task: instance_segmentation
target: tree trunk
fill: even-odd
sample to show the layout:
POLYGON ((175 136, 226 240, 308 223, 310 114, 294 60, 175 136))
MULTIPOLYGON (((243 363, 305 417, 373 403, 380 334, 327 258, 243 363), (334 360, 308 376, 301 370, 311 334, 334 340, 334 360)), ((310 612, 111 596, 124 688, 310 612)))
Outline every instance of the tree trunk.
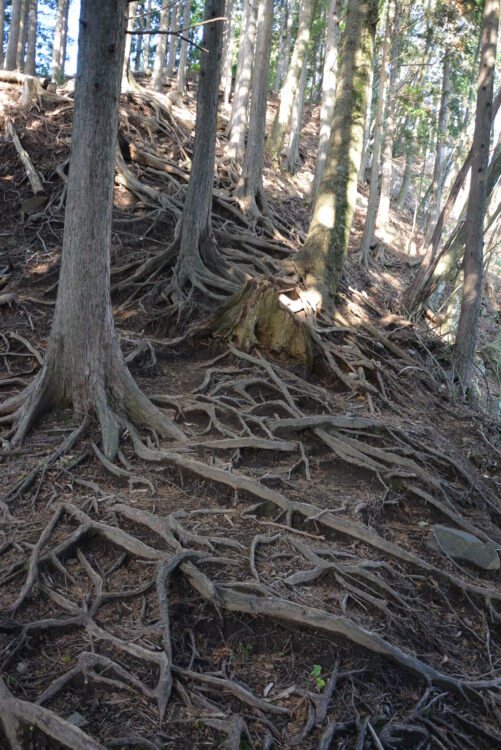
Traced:
MULTIPOLYGON (((397 199, 397 206, 400 211, 404 208, 410 186, 412 175, 412 170, 416 145, 416 134, 414 134, 409 140, 406 150, 406 162, 402 182, 397 199)), ((416 126, 416 132, 418 128, 418 123, 416 126)))
POLYGON ((499 0, 485 0, 483 19, 482 48, 478 86, 473 147, 472 172, 465 229, 466 233, 466 244, 464 260, 464 278, 463 295, 454 352, 454 364, 464 396, 469 385, 480 310, 482 287, 483 247, 483 224, 486 204, 487 172, 492 111, 493 86, 499 19, 499 0))
POLYGON ((28 20, 28 27, 27 46, 25 66, 25 74, 34 76, 36 73, 36 52, 37 30, 38 0, 30 0, 30 4, 28 20))
POLYGON ((63 24, 62 29, 61 50, 60 59, 60 73, 64 78, 65 65, 66 61, 67 41, 68 22, 69 8, 69 0, 66 1, 65 8, 65 12, 63 24))
POLYGON ((283 65, 285 52, 286 36, 286 29, 288 14, 288 7, 287 0, 282 0, 281 5, 279 26, 277 48, 277 55, 274 80, 273 89, 274 94, 278 94, 283 76, 283 65))
POLYGON ((255 28, 255 0, 244 0, 242 15, 241 32, 237 62, 234 96, 228 134, 227 156, 237 161, 242 161, 245 150, 245 138, 248 121, 248 105, 251 83, 255 28))
POLYGON ((379 90, 375 129, 370 181, 370 189, 364 229, 360 251, 360 261, 364 266, 368 266, 370 248, 374 242, 374 234, 379 195, 379 175, 384 116, 386 103, 390 43, 394 19, 395 5, 394 0, 388 0, 388 5, 379 84, 379 90))
POLYGON ((22 10, 22 0, 12 0, 11 17, 4 66, 5 70, 15 70, 20 27, 20 23, 22 10))
POLYGON ((0 67, 4 66, 3 65, 4 57, 4 42, 5 20, 5 0, 0 0, 0 67))
POLYGON ((305 96, 307 76, 307 68, 308 56, 306 51, 298 87, 295 97, 291 120, 289 136, 289 143, 287 157, 287 170, 294 175, 296 165, 299 155, 299 144, 301 127, 305 96))
POLYGON ((247 145, 242 169, 236 193, 239 198, 244 211, 258 217, 266 212, 266 202, 263 189, 262 180, 268 87, 272 34, 273 12, 273 0, 260 0, 259 4, 255 61, 252 88, 252 95, 247 145))
POLYGON ((338 56, 338 0, 329 0, 328 17, 325 45, 322 85, 322 100, 320 114, 319 140, 316 160, 315 173, 312 193, 315 200, 323 174, 330 134, 335 102, 338 56))
MULTIPOLYGON (((134 63, 134 68, 135 72, 141 71, 141 59, 143 46, 143 42, 144 38, 143 34, 138 34, 136 38, 136 47, 134 63)), ((140 10, 138 16, 138 31, 144 32, 145 28, 145 22, 146 18, 145 15, 146 5, 144 1, 140 6, 140 10)))
POLYGON ((186 83, 187 63, 189 27, 191 18, 191 0, 185 0, 183 12, 183 31, 180 49, 180 55, 177 76, 177 90, 182 96, 186 89, 186 83))
POLYGON ((295 257, 295 263, 305 277, 307 286, 312 290, 312 303, 329 308, 332 304, 337 290, 348 246, 357 197, 357 178, 361 160, 365 119, 374 49, 375 33, 378 15, 378 0, 350 0, 347 10, 345 34, 340 57, 340 64, 336 95, 336 102, 324 173, 317 196, 313 217, 304 246, 295 257))
POLYGON ((376 54, 374 57, 374 63, 370 72, 369 97, 364 128, 364 135, 361 164, 358 178, 361 183, 365 183, 365 176, 369 160, 370 151, 369 146, 372 129, 372 104, 374 97, 374 90, 375 68, 377 60, 376 54))
POLYGON ((446 140, 449 112, 450 84, 450 74, 451 70, 450 59, 450 50, 446 47, 443 62, 442 89, 438 122, 437 135, 436 151, 432 181, 430 188, 431 200, 428 216, 424 242, 422 247, 426 248, 430 241, 434 229, 437 223, 440 211, 443 181, 442 181, 446 144, 446 140))
POLYGON ((235 8, 235 4, 234 0, 228 0, 226 4, 226 14, 227 20, 225 24, 223 51, 221 70, 221 83, 223 90, 223 105, 226 110, 229 106, 232 86, 232 77, 233 57, 235 34, 234 12, 235 8))
POLYGON ((110 260, 113 189, 120 88, 125 41, 127 0, 82 0, 69 175, 68 180, 62 258, 55 312, 43 366, 37 377, 24 393, 25 402, 17 414, 17 428, 12 444, 20 443, 36 417, 48 409, 72 404, 75 412, 81 416, 95 410, 100 421, 104 453, 112 461, 117 453, 121 420, 128 419, 138 424, 149 424, 162 432, 183 439, 183 435, 139 390, 127 368, 121 352, 113 321, 110 294, 110 260))
POLYGON ((145 24, 144 60, 143 66, 145 71, 149 69, 150 65, 150 45, 151 37, 150 33, 151 27, 151 0, 148 0, 146 11, 145 24))
POLYGON ((178 45, 178 38, 177 34, 180 28, 180 22, 182 7, 182 0, 177 0, 173 12, 173 17, 171 27, 171 32, 176 32, 171 34, 169 38, 168 61, 167 66, 167 77, 169 80, 173 77, 175 69, 177 49, 178 45))
POLYGON ((69 0, 58 0, 56 22, 54 34, 52 59, 51 72, 51 79, 54 84, 58 83, 62 73, 61 58, 63 47, 64 24, 66 23, 69 0))
POLYGON ((16 55, 16 69, 20 71, 24 71, 24 65, 25 51, 27 32, 27 16, 29 8, 28 0, 22 0, 22 6, 20 20, 18 40, 16 55))
POLYGON ((163 76, 165 61, 167 46, 167 33, 169 29, 169 3, 162 2, 160 14, 160 22, 158 39, 153 67, 152 84, 151 84, 153 91, 161 92, 163 87, 163 76))
POLYGON ((280 101, 266 145, 266 149, 275 162, 279 160, 289 128, 294 101, 310 37, 312 23, 316 7, 317 0, 302 0, 298 31, 290 64, 285 81, 280 93, 280 101))
POLYGON ((123 76, 123 82, 127 83, 130 55, 132 43, 132 33, 135 27, 138 3, 137 1, 135 2, 129 2, 127 13, 127 31, 125 39, 125 47, 122 78, 123 76))

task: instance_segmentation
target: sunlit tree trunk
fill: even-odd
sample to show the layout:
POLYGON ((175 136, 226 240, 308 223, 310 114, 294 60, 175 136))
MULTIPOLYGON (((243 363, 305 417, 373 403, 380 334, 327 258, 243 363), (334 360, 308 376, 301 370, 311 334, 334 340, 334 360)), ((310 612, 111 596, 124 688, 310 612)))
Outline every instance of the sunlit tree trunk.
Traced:
POLYGON ((223 107, 228 108, 231 95, 232 83, 232 73, 235 31, 234 15, 235 13, 235 4, 234 0, 228 0, 226 4, 226 9, 225 11, 227 19, 225 23, 222 61, 221 70, 221 83, 223 91, 223 107))
POLYGON ((64 75, 66 60, 68 23, 69 11, 69 0, 66 1, 65 8, 65 15, 63 24, 62 29, 61 50, 60 57, 60 61, 61 75, 65 76, 64 75))
POLYGON ((375 32, 378 15, 378 0, 350 0, 347 9, 345 33, 341 51, 334 114, 325 167, 315 204, 314 213, 304 246, 295 257, 295 264, 303 274, 314 303, 329 308, 334 302, 348 246, 355 208, 357 192, 357 179, 361 160, 366 110, 369 93, 370 75, 373 62, 375 32))
POLYGON ((62 72, 61 58, 63 49, 63 43, 64 27, 67 21, 67 15, 69 0, 58 0, 55 29, 54 33, 51 70, 51 79, 54 85, 58 82, 61 76, 62 72))
POLYGON ((368 265, 370 249, 374 241, 374 234, 379 195, 379 175, 384 116, 387 96, 387 86, 390 45, 394 19, 395 5, 394 0, 388 0, 388 5, 379 83, 379 89, 371 169, 369 197, 360 252, 360 261, 364 266, 368 265))
POLYGON ((130 55, 132 43, 132 33, 135 27, 138 2, 129 2, 127 13, 128 13, 127 24, 127 31, 125 39, 124 64, 123 65, 123 79, 126 83, 128 74, 130 55))
POLYGON ((276 95, 279 91, 282 82, 283 72, 283 65, 285 52, 286 36, 286 29, 288 13, 288 7, 287 0, 282 0, 280 8, 280 17, 278 35, 277 54, 273 90, 276 95))
POLYGON ((151 37, 150 33, 151 27, 151 0, 148 0, 146 9, 145 24, 144 56, 144 60, 143 65, 144 70, 148 70, 150 66, 150 45, 151 37))
POLYGON ((328 147, 335 102, 336 85, 338 58, 338 8, 339 0, 330 0, 329 4, 322 81, 322 97, 320 115, 319 140, 316 160, 315 173, 312 194, 315 199, 323 175, 328 147))
POLYGON ((252 88, 252 94, 247 145, 241 174, 236 192, 241 201, 241 205, 246 212, 256 216, 266 212, 266 202, 263 190, 262 180, 268 87, 272 34, 273 10, 273 0, 260 0, 258 10, 258 19, 255 61, 252 88))
POLYGON ((287 156, 287 169, 291 174, 295 174, 295 169, 299 154, 299 146, 301 126, 304 104, 307 76, 307 52, 303 61, 303 65, 297 91, 295 97, 291 118, 289 137, 289 142, 287 156))
POLYGON ((316 7, 317 0, 302 0, 298 31, 289 68, 280 95, 280 101, 266 146, 266 150, 275 161, 279 160, 290 125, 290 121, 295 97, 310 37, 312 23, 316 7))
POLYGON ((28 19, 28 27, 27 46, 25 66, 25 73, 29 75, 35 75, 36 71, 36 53, 37 31, 38 0, 30 0, 30 5, 28 19))
POLYGON ((167 46, 167 33, 169 29, 169 7, 168 3, 163 2, 160 13, 160 19, 158 39, 153 67, 152 82, 152 89, 161 93, 163 85, 163 78, 167 46))
POLYGON ((5 0, 0 0, 0 68, 3 64, 4 58, 4 41, 5 19, 5 0))
POLYGON ((191 19, 191 0, 185 0, 183 11, 183 21, 182 26, 184 30, 182 36, 178 69, 177 74, 177 82, 176 86, 177 90, 180 94, 184 94, 186 87, 187 62, 189 29, 188 29, 191 19))
POLYGON ((228 141, 227 156, 237 161, 242 161, 245 149, 245 138, 248 121, 248 106, 251 83, 256 19, 255 15, 256 7, 255 0, 244 0, 236 73, 234 94, 228 134, 228 141))
POLYGON ((463 269, 464 273, 463 295, 454 352, 454 361, 456 372, 464 395, 469 385, 481 302, 483 257, 483 226, 486 204, 487 174, 492 113, 493 86, 496 58, 499 17, 499 0, 485 0, 483 19, 482 48, 477 95, 471 181, 465 229, 466 239, 463 269))
POLYGON ((22 0, 22 4, 19 29, 18 41, 16 55, 16 69, 22 71, 24 68, 25 50, 27 35, 27 16, 29 9, 29 5, 28 0, 22 0))
POLYGON ((15 70, 20 27, 20 23, 22 10, 22 0, 12 0, 11 17, 4 66, 6 70, 15 70))
MULTIPOLYGON (((411 182, 416 144, 416 133, 413 133, 408 142, 406 148, 406 159, 404 172, 402 182, 397 199, 397 207, 401 210, 404 208, 411 182)), ((416 129, 417 131, 418 124, 416 124, 416 129)))
POLYGON ((179 32, 182 7, 182 0, 178 0, 173 10, 172 17, 171 32, 176 32, 176 33, 172 33, 169 38, 168 60, 167 67, 167 78, 170 79, 173 77, 175 69, 177 49, 178 45, 178 38, 177 34, 179 32))
MULTIPOLYGON (((143 46, 144 38, 143 34, 138 34, 136 38, 137 39, 135 56, 134 63, 134 70, 137 71, 141 70, 141 61, 143 46)), ((146 4, 143 2, 140 7, 138 15, 138 31, 145 31, 145 22, 146 18, 145 14, 146 4)))
POLYGON ((364 136, 361 165, 358 178, 361 183, 365 183, 365 176, 369 160, 370 151, 369 147, 372 128, 372 104, 374 96, 374 91, 373 93, 375 75, 374 76, 377 57, 374 55, 374 63, 370 73, 370 83, 369 90, 370 92, 364 127, 364 136))

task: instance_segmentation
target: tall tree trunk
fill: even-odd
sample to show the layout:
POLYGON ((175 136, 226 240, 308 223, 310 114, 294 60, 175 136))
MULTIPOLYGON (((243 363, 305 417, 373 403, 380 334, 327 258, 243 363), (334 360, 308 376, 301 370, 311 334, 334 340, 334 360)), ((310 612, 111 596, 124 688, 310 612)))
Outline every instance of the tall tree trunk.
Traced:
POLYGON ((4 66, 3 65, 4 57, 4 42, 5 20, 5 0, 0 0, 0 67, 4 66))
POLYGON ((251 85, 253 55, 255 31, 255 0, 244 0, 242 15, 241 32, 239 43, 234 95, 228 135, 227 157, 242 162, 245 150, 245 138, 248 121, 248 104, 251 85))
POLYGON ((51 71, 51 79, 53 84, 57 84, 62 74, 61 58, 63 47, 63 43, 64 27, 67 20, 67 15, 69 0, 58 0, 55 29, 54 34, 51 71))
POLYGON ((181 293, 184 286, 191 284, 203 289, 207 285, 217 283, 218 279, 214 271, 220 273, 222 261, 214 240, 211 223, 212 194, 214 175, 217 122, 219 77, 222 50, 223 22, 210 20, 224 16, 224 0, 206 0, 204 21, 210 21, 204 25, 202 45, 208 52, 202 53, 201 57, 194 144, 191 169, 181 223, 179 238, 179 252, 174 277, 174 284, 181 293))
POLYGON ((65 14, 62 29, 61 49, 60 60, 60 69, 61 76, 64 76, 66 60, 67 43, 68 33, 67 35, 68 29, 69 3, 69 0, 66 1, 65 8, 65 14))
POLYGON ((137 14, 138 2, 129 2, 127 13, 127 31, 125 39, 125 46, 123 68, 122 76, 125 83, 127 82, 129 68, 129 64, 132 41, 132 33, 135 27, 137 14))
POLYGON ((55 311, 43 367, 33 382, 17 401, 26 400, 17 413, 17 427, 12 444, 19 444, 37 416, 51 408, 72 404, 76 414, 83 415, 95 410, 100 421, 104 453, 112 461, 118 449, 120 420, 129 419, 135 423, 153 425, 163 433, 183 439, 183 435, 139 390, 125 364, 113 322, 110 294, 110 260, 113 189, 120 89, 125 41, 127 0, 82 0, 69 175, 68 179, 62 257, 55 311))
POLYGON ((16 59, 19 36, 21 15, 22 11, 22 0, 12 0, 11 17, 4 66, 6 70, 16 70, 16 59))
POLYGON ((315 173, 312 192, 315 199, 322 178, 325 165, 335 102, 338 56, 338 0, 330 0, 329 4, 324 59, 322 85, 322 98, 320 116, 319 140, 316 160, 315 173))
POLYGON ((282 0, 281 5, 277 46, 277 55, 274 80, 273 89, 274 94, 278 94, 283 76, 283 64, 285 52, 286 36, 286 29, 288 14, 288 5, 287 0, 282 0))
POLYGON ((159 32, 153 67, 152 82, 152 89, 157 92, 161 92, 163 87, 163 77, 167 46, 167 33, 169 29, 169 4, 163 1, 161 6, 160 17, 159 32))
POLYGON ((256 49, 254 70, 252 86, 252 94, 247 145, 241 173, 236 193, 240 200, 243 210, 253 216, 259 217, 266 212, 266 201, 263 190, 262 179, 268 88, 272 35, 273 11, 273 0, 259 0, 258 15, 256 49))
POLYGON ((402 182, 397 199, 397 206, 400 211, 404 208, 410 186, 412 175, 412 170, 416 145, 416 135, 419 122, 418 122, 415 129, 416 131, 409 139, 406 149, 406 162, 402 182))
POLYGON ((471 181, 466 222, 466 243, 464 261, 464 280, 462 304, 454 350, 454 362, 459 381, 464 395, 469 385, 480 310, 482 287, 483 247, 483 225, 485 213, 490 134, 492 119, 492 109, 493 87, 499 20, 499 0, 485 0, 483 19, 482 48, 477 95, 471 181))
POLYGON ((360 252, 360 261, 364 267, 368 265, 370 249, 374 241, 374 234, 379 195, 379 173, 385 108, 387 96, 387 87, 389 56, 391 37, 394 19, 395 5, 395 0, 388 0, 388 5, 379 83, 379 90, 371 169, 369 196, 364 229, 360 252))
POLYGON ((172 15, 173 17, 171 27, 171 32, 176 32, 171 34, 169 38, 168 61, 167 66, 167 77, 169 80, 173 77, 175 69, 177 49, 178 45, 178 38, 177 34, 180 28, 180 22, 182 7, 182 0, 177 0, 172 15))
POLYGON ((374 57, 374 63, 370 72, 369 97, 364 128, 364 136, 362 154, 362 158, 358 178, 361 183, 365 183, 365 176, 369 160, 370 151, 369 146, 372 129, 372 104, 375 94, 374 90, 375 72, 375 68, 377 60, 376 54, 374 57))
POLYGON ((447 47, 444 54, 443 63, 442 86, 437 132, 436 152, 435 157, 432 181, 430 188, 431 192, 431 199, 423 247, 427 247, 429 243, 434 229, 437 223, 440 211, 443 181, 442 182, 446 144, 446 139, 449 114, 450 84, 451 63, 450 56, 450 49, 447 47))
POLYGON ((298 31, 290 64, 285 81, 280 93, 280 101, 266 146, 266 150, 275 161, 279 160, 289 128, 294 101, 310 37, 312 23, 316 7, 317 0, 302 0, 298 31))
POLYGON ((341 53, 334 114, 325 168, 315 204, 314 213, 304 246, 295 257, 295 263, 306 279, 306 283, 316 298, 315 303, 328 308, 332 305, 336 294, 348 246, 355 208, 357 192, 357 180, 361 159, 366 109, 369 92, 370 74, 373 63, 375 33, 378 15, 378 0, 350 0, 347 9, 345 33, 341 53))
POLYGON ((36 73, 36 53, 37 31, 38 0, 30 0, 30 4, 28 20, 28 25, 27 48, 25 66, 25 73, 34 76, 36 73))
POLYGON ((189 28, 191 17, 191 0, 185 0, 183 12, 183 31, 180 49, 180 53, 179 64, 177 74, 177 90, 181 95, 185 93, 186 87, 187 62, 188 46, 189 28))
POLYGON ((297 91, 295 97, 291 120, 289 136, 289 143, 287 157, 287 169, 291 174, 295 174, 295 169, 299 154, 299 144, 301 127, 306 87, 307 75, 307 68, 308 56, 306 52, 303 62, 303 66, 297 91))
POLYGON ((145 71, 149 69, 150 65, 150 47, 151 37, 150 33, 151 27, 151 0, 148 0, 146 9, 145 24, 144 59, 143 66, 145 71))
POLYGON ((223 105, 226 110, 229 106, 232 86, 232 76, 233 58, 235 34, 235 25, 234 20, 235 4, 234 0, 227 0, 226 7, 226 14, 227 20, 225 24, 222 61, 221 68, 221 83, 223 90, 223 105))
POLYGON ((16 69, 23 72, 24 66, 25 51, 27 32, 27 16, 29 8, 28 0, 22 0, 22 6, 20 20, 18 40, 16 55, 16 69))
POLYGON ((398 0, 395 0, 395 19, 393 33, 393 42, 391 47, 390 60, 391 69, 388 93, 388 100, 386 118, 386 123, 382 161, 382 172, 380 197, 376 220, 376 225, 379 233, 385 237, 389 219, 390 209, 394 131, 394 119, 397 93, 396 88, 398 76, 399 34, 400 28, 400 8, 398 0))
MULTIPOLYGON (((134 70, 137 72, 141 70, 141 59, 143 47, 143 42, 144 38, 143 34, 138 34, 137 37, 135 56, 134 63, 134 70)), ((138 31, 144 32, 145 28, 145 22, 146 18, 145 15, 146 5, 144 1, 140 7, 138 21, 138 31)))

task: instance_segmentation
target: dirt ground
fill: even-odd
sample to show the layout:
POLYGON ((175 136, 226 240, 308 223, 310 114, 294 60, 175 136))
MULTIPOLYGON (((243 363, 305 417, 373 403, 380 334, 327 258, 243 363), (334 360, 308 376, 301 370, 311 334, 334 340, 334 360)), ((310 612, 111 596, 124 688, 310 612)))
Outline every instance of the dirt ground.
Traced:
MULTIPOLYGON (((122 97, 120 147, 128 172, 117 175, 113 235, 113 305, 122 346, 136 381, 177 423, 189 438, 185 447, 125 429, 116 465, 103 460, 96 423, 83 425, 69 410, 49 414, 36 424, 22 448, 9 449, 9 419, 0 416, 0 673, 25 727, 22 748, 342 748, 358 750, 501 747, 501 583, 499 570, 483 570, 430 549, 426 539, 435 523, 460 528, 500 546, 501 435, 495 413, 498 383, 490 370, 479 381, 483 406, 460 403, 447 379, 448 348, 424 321, 409 321, 400 314, 399 296, 414 269, 406 250, 410 213, 392 214, 393 243, 385 248, 385 262, 360 269, 356 257, 364 222, 362 191, 335 319, 319 326, 318 351, 311 372, 276 352, 241 352, 225 341, 193 335, 176 344, 173 338, 199 328, 212 311, 195 307, 180 324, 152 300, 165 276, 130 284, 129 273, 169 244, 182 200, 193 133, 194 91, 183 101, 163 107, 133 93, 122 97), (150 169, 134 159, 134 146, 160 158, 169 169, 150 169)), ((2 401, 25 388, 40 367, 49 332, 61 252, 72 111, 71 97, 42 101, 28 112, 18 108, 19 87, 1 84, 2 128, 9 117, 44 184, 47 203, 21 215, 32 192, 11 138, 3 130, 0 140, 0 390, 2 401)), ((265 167, 264 182, 278 229, 274 239, 241 218, 231 195, 234 173, 224 162, 224 117, 220 124, 214 222, 222 253, 237 249, 251 256, 255 274, 264 271, 273 279, 282 258, 294 256, 309 222, 308 190, 314 162, 317 107, 306 112, 300 167, 293 177, 265 167)), ((479 340, 479 355, 494 336, 500 310, 486 298, 479 340)), ((500 279, 490 274, 495 299, 501 299, 500 279)), ((0 748, 8 746, 0 728, 0 748)))

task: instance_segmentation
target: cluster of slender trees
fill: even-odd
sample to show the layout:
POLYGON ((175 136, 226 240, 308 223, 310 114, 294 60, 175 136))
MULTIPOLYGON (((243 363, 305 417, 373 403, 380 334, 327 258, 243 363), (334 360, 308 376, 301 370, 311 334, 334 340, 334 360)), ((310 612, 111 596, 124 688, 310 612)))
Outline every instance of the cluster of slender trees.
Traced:
MULTIPOLYGON (((238 282, 221 261, 211 230, 211 200, 219 106, 228 107, 227 157, 238 176, 233 189, 242 209, 267 231, 273 226, 261 178, 266 154, 279 168, 294 171, 300 155, 301 115, 306 101, 320 106, 319 144, 311 193, 312 218, 303 247, 294 256, 295 265, 316 302, 328 311, 334 303, 350 239, 359 184, 365 182, 370 159, 367 213, 359 260, 367 265, 371 249, 387 232, 392 189, 400 207, 413 206, 414 225, 419 222, 424 234, 424 260, 402 298, 407 309, 412 312, 447 277, 443 257, 454 255, 449 267, 457 277, 462 257, 463 293, 455 347, 456 372, 464 390, 469 382, 482 289, 484 224, 487 206, 495 194, 501 167, 500 148, 490 149, 493 116, 501 98, 493 95, 500 0, 469 4, 439 0, 327 0, 241 0, 206 0, 202 18, 195 2, 142 2, 82 0, 73 134, 62 261, 55 315, 44 366, 31 387, 17 398, 18 419, 14 442, 21 442, 36 414, 61 402, 72 403, 81 411, 95 410, 100 418, 106 455, 114 457, 124 416, 136 423, 153 425, 158 432, 178 436, 176 429, 137 388, 122 357, 112 321, 109 283, 112 196, 119 93, 125 76, 151 68, 151 89, 185 91, 188 57, 199 72, 197 114, 191 174, 183 213, 172 249, 177 258, 170 294, 178 300, 188 285, 202 290, 225 278, 224 290, 238 289, 238 282), (452 209, 468 175, 470 187, 461 223, 451 228, 452 209), (278 94, 270 135, 264 136, 270 87, 278 94), (405 158, 405 168, 398 184, 394 166, 399 155, 405 158), (458 43, 460 30, 469 41, 458 43), (444 243, 441 236, 450 231, 452 236, 444 243)), ((25 33, 21 20, 37 6, 36 0, 12 0, 5 68, 20 67, 25 33)), ((56 79, 63 67, 68 0, 58 0, 51 78, 56 79)), ((498 208, 487 219, 499 228, 498 208)))

